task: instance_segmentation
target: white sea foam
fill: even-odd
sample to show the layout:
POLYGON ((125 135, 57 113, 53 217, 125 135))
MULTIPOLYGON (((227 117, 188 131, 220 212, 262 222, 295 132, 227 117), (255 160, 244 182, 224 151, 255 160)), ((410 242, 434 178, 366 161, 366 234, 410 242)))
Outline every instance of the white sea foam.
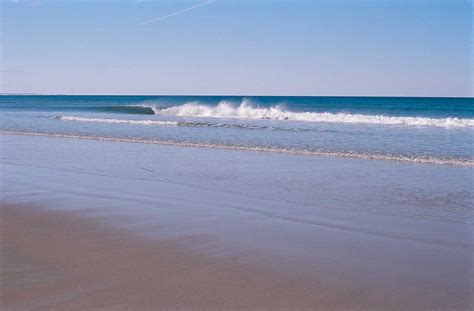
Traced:
POLYGON ((85 122, 106 123, 132 124, 137 125, 178 125, 178 122, 172 121, 149 120, 138 120, 122 119, 100 118, 77 117, 75 116, 57 116, 56 118, 60 120, 69 121, 85 122))
POLYGON ((34 132, 13 131, 5 130, 0 130, 0 134, 54 137, 76 139, 107 141, 129 143, 157 144, 164 145, 170 145, 188 147, 210 148, 215 149, 226 149, 244 151, 281 153, 310 156, 334 157, 353 158, 373 160, 382 160, 429 164, 448 165, 474 167, 474 159, 466 159, 448 158, 428 156, 412 155, 401 155, 381 154, 364 152, 348 151, 314 150, 310 150, 290 148, 255 146, 210 143, 202 142, 193 142, 153 139, 146 139, 119 137, 101 136, 79 135, 60 133, 34 132))
POLYGON ((244 124, 234 123, 218 123, 202 122, 180 121, 145 120, 124 119, 102 118, 98 118, 82 117, 61 115, 54 117, 59 120, 66 121, 81 122, 104 123, 132 124, 134 125, 157 126, 169 125, 176 126, 203 127, 216 127, 227 128, 250 129, 264 129, 286 131, 308 131, 312 129, 289 128, 279 127, 260 125, 244 124))
POLYGON ((153 109, 155 114, 185 117, 224 118, 249 119, 259 119, 282 120, 310 122, 342 123, 361 124, 403 125, 413 126, 456 127, 466 127, 470 128, 474 127, 474 119, 446 118, 407 117, 395 116, 351 114, 349 113, 307 112, 296 112, 287 110, 282 106, 263 107, 255 106, 247 100, 243 100, 240 104, 236 106, 229 102, 223 101, 216 106, 203 105, 197 102, 192 102, 177 106, 165 108, 161 108, 153 106, 146 106, 153 109))

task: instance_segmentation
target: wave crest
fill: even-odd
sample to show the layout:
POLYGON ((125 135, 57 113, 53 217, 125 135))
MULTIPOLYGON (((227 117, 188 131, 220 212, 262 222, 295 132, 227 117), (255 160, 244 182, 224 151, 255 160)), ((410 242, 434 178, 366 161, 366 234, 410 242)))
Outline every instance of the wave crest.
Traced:
POLYGON ((359 124, 403 125, 416 126, 455 127, 466 127, 470 128, 474 127, 474 119, 446 118, 408 117, 376 115, 368 115, 344 113, 314 112, 296 112, 287 110, 282 106, 263 107, 255 106, 247 100, 243 100, 238 106, 226 101, 221 102, 215 106, 204 105, 197 102, 186 103, 182 105, 163 108, 150 106, 156 115, 163 115, 185 117, 214 118, 256 119, 261 120, 282 120, 306 122, 342 123, 359 124))

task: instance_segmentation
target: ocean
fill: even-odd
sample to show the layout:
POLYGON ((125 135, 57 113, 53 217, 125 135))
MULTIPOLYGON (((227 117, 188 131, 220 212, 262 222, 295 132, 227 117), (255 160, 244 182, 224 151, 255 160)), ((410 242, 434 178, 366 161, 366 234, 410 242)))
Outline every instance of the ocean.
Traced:
POLYGON ((361 158, 371 160, 400 161, 415 163, 428 163, 441 165, 474 166, 473 142, 474 126, 474 100, 470 98, 352 97, 293 97, 253 96, 56 96, 2 95, 0 99, 1 122, 0 129, 3 133, 54 136, 83 139, 103 140, 243 150, 258 152, 287 153, 311 156, 361 158))

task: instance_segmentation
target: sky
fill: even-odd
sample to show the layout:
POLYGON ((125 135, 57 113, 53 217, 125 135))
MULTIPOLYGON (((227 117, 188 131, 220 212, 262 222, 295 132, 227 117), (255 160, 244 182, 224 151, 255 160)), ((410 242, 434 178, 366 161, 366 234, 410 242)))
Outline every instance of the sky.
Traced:
POLYGON ((472 2, 459 0, 312 0, 275 1, 187 0, 81 0, 1 0, 0 93, 81 94, 268 95, 363 96, 452 96, 472 97, 472 2))

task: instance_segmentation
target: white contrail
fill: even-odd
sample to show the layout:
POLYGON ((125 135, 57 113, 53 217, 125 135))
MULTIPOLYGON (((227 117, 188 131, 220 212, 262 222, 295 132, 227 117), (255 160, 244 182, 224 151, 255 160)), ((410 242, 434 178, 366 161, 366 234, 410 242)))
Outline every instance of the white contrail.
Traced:
POLYGON ((211 3, 217 1, 215 0, 209 0, 204 2, 175 12, 164 16, 159 17, 149 20, 142 22, 133 26, 134 27, 138 27, 151 23, 163 20, 167 18, 181 14, 187 12, 196 8, 211 4, 211 3))

